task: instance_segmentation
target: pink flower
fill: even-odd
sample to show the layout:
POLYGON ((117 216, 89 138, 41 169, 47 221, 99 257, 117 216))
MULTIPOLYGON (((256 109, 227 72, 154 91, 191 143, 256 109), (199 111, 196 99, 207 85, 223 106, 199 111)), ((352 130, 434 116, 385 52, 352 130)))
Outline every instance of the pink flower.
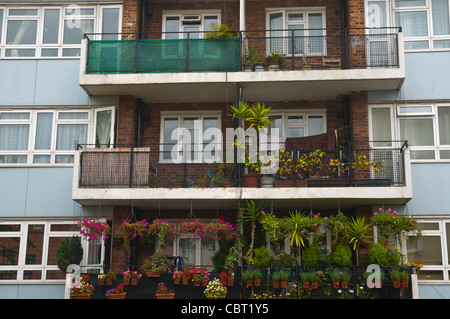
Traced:
POLYGON ((265 211, 261 211, 261 214, 265 214, 265 211))

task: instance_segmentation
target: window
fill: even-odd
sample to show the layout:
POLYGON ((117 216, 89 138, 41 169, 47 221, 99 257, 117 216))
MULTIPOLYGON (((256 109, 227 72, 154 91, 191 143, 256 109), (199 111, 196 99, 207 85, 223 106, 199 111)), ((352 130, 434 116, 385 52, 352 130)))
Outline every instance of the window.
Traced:
MULTIPOLYGON (((65 238, 79 235, 79 229, 77 226, 77 221, 42 221, 37 220, 26 222, 4 221, 0 222, 0 282, 7 283, 5 282, 17 281, 25 283, 35 283, 52 280, 65 280, 65 274, 58 268, 56 260, 56 250, 61 241, 65 238)), ((84 256, 81 264, 83 271, 94 272, 98 272, 102 266, 105 252, 103 240, 89 242, 82 239, 82 244, 84 252, 84 256)))
MULTIPOLYGON (((13 7, 0 7, 0 58, 43 58, 76 57, 80 56, 81 41, 85 33, 120 33, 120 24, 121 6, 96 6, 82 7, 74 5, 66 6, 17 8, 13 7)), ((118 39, 118 35, 105 35, 105 39, 118 39)))
MULTIPOLYGON (((217 240, 206 238, 202 238, 188 234, 184 234, 177 238, 178 239, 171 244, 161 247, 164 254, 168 256, 181 256, 184 264, 206 267, 210 270, 213 270, 213 256, 219 249, 219 244, 217 240)), ((179 224, 175 226, 179 227, 179 224)))
POLYGON ((419 238, 413 237, 407 237, 406 243, 407 245, 407 251, 406 253, 408 262, 421 262, 424 266, 420 271, 418 277, 419 281, 448 281, 450 273, 450 262, 449 258, 450 254, 450 220, 434 219, 424 219, 422 220, 418 220, 419 225, 422 229, 423 236, 419 238))
POLYGON ((325 9, 303 9, 270 10, 267 13, 268 45, 267 52, 282 52, 287 55, 302 56, 326 55, 325 20, 325 9))
POLYGON ((222 140, 220 131, 220 116, 216 114, 208 114, 202 115, 194 113, 183 116, 162 115, 161 140, 161 144, 160 149, 161 153, 160 160, 167 162, 193 162, 198 163, 205 162, 212 163, 218 160, 220 155, 222 140))
POLYGON ((393 0, 389 2, 382 0, 374 1, 370 0, 366 3, 368 8, 366 19, 369 27, 378 27, 391 26, 401 27, 404 35, 404 46, 405 50, 413 51, 430 50, 446 50, 450 49, 450 11, 449 0, 393 0), (392 18, 387 14, 392 8, 392 18))
POLYGON ((105 147, 109 145, 113 137, 112 124, 114 108, 103 108, 99 109, 71 110, 38 110, 0 111, 0 164, 73 164, 73 155, 77 144, 83 144, 94 143, 99 146, 105 147), (94 133, 89 132, 94 129, 94 133))
POLYGON ((211 23, 220 24, 220 13, 192 13, 186 14, 178 13, 170 14, 168 13, 163 15, 163 39, 186 39, 189 35, 189 39, 193 39, 204 38, 206 32, 211 31, 211 23))
POLYGON ((280 113, 273 112, 272 120, 272 127, 270 128, 275 128, 279 130, 279 134, 281 137, 285 137, 289 138, 294 137, 299 137, 310 136, 320 134, 326 132, 326 118, 324 112, 316 111, 305 113, 290 112, 280 113))
POLYGON ((387 105, 383 106, 372 107, 371 112, 371 138, 374 142, 374 146, 390 146, 394 145, 388 140, 407 141, 411 149, 411 160, 417 161, 436 160, 446 161, 450 160, 450 105, 442 104, 433 104, 419 105, 401 105, 391 106, 387 105))

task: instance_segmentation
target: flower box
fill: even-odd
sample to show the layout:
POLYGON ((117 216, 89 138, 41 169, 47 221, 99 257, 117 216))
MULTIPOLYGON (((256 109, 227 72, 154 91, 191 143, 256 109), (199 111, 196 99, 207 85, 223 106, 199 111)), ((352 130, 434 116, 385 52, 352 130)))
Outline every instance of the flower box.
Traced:
POLYGON ((126 295, 126 292, 122 293, 120 293, 108 294, 106 295, 107 299, 125 299, 126 295))
POLYGON ((91 294, 87 294, 73 295, 72 293, 71 298, 72 299, 91 299, 91 294))
POLYGON ((156 294, 156 299, 174 299, 175 295, 175 293, 170 293, 166 294, 156 294))

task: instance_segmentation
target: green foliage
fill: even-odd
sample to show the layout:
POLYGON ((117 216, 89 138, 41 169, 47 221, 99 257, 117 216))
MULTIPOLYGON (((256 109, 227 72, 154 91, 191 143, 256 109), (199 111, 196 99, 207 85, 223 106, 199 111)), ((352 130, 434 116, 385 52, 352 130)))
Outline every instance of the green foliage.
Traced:
POLYGON ((290 273, 284 270, 280 270, 275 272, 274 273, 272 277, 274 281, 287 281, 289 279, 290 275, 290 273))
POLYGON ((277 252, 284 249, 285 240, 290 235, 289 225, 285 219, 278 218, 271 214, 262 214, 262 217, 260 221, 262 228, 268 233, 271 245, 273 249, 277 252))
POLYGON ((210 25, 211 31, 206 33, 206 36, 205 34, 206 39, 219 39, 234 38, 235 36, 233 30, 233 28, 225 24, 219 24, 213 23, 210 25))
POLYGON ((338 244, 333 254, 333 263, 339 266, 350 266, 352 263, 352 255, 351 248, 346 244, 340 243, 342 244, 338 244))
POLYGON ((152 270, 156 272, 162 273, 162 274, 167 272, 168 270, 169 262, 167 258, 162 252, 162 251, 159 250, 153 254, 150 258, 145 259, 143 265, 142 264, 142 269, 147 270, 152 270))
POLYGON ((310 240, 306 236, 306 229, 308 218, 305 213, 295 210, 297 211, 290 211, 288 217, 285 217, 285 219, 288 223, 290 225, 291 231, 289 238, 291 238, 290 244, 291 246, 300 247, 305 246, 305 240, 310 240))
POLYGON ((271 259, 269 249, 264 246, 262 246, 260 247, 255 249, 255 254, 254 258, 253 263, 255 266, 267 267, 270 263, 271 259))
POLYGON ((378 265, 381 267, 387 266, 388 264, 387 254, 387 250, 382 242, 377 242, 379 243, 372 244, 370 248, 369 249, 369 263, 378 265))
POLYGON ((355 220, 353 217, 349 223, 349 230, 350 244, 353 244, 353 250, 356 250, 358 246, 372 242, 368 239, 374 237, 372 236, 367 236, 370 231, 370 224, 365 221, 367 220, 363 217, 357 217, 355 220))
POLYGON ((339 212, 336 216, 332 216, 328 218, 325 222, 325 228, 330 231, 333 238, 332 243, 333 245, 342 240, 342 241, 346 241, 349 235, 348 236, 350 226, 349 225, 349 218, 346 216, 341 212, 339 212))
POLYGON ((251 240, 249 248, 246 254, 245 258, 249 264, 253 264, 253 256, 254 244, 255 238, 256 224, 261 218, 261 214, 262 208, 261 206, 257 206, 253 200, 249 200, 245 202, 245 206, 241 207, 242 220, 250 222, 251 226, 251 240))
POLYGON ((281 69, 285 68, 287 63, 286 58, 286 57, 282 51, 275 51, 266 56, 265 61, 265 65, 267 66, 273 63, 278 64, 281 69))
POLYGON ((302 254, 302 264, 306 266, 311 266, 318 265, 319 263, 321 250, 320 246, 316 243, 314 243, 308 247, 303 249, 302 254))
POLYGON ((72 237, 66 238, 61 241, 57 249, 57 264, 59 269, 66 271, 68 266, 72 264, 79 265, 83 257, 83 250, 80 237, 74 236, 72 237))

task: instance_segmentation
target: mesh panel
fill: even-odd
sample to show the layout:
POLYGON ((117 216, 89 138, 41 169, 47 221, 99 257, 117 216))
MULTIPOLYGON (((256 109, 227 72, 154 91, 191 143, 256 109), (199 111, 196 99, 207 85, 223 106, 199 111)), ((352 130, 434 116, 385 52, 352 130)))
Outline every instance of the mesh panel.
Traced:
POLYGON ((239 71, 239 38, 233 38, 231 39, 194 39, 189 41, 185 39, 177 40, 138 40, 137 47, 135 40, 107 41, 89 41, 89 52, 87 66, 87 73, 136 73, 179 72, 192 72, 239 71), (137 59, 135 59, 135 53, 137 49, 137 59))

